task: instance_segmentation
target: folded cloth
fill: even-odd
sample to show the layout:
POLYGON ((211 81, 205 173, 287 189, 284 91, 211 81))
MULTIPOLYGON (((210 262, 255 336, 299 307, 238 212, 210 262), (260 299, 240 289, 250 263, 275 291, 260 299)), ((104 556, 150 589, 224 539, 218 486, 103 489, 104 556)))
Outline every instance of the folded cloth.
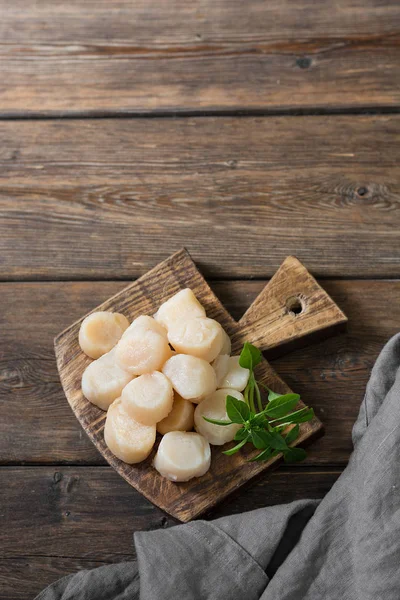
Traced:
POLYGON ((138 570, 134 562, 86 571, 65 578, 42 592, 37 600, 196 600, 359 600, 398 600, 400 596, 400 493, 399 469, 400 461, 400 333, 387 343, 374 366, 353 432, 354 451, 346 469, 323 500, 303 500, 222 518, 212 522, 197 521, 167 529, 136 533, 134 537, 138 559, 138 570))

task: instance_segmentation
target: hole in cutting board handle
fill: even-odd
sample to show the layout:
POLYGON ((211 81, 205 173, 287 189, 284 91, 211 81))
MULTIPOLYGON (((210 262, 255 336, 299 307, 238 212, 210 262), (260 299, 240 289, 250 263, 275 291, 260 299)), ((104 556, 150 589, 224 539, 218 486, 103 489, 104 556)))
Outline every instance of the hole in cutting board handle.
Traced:
POLYGON ((292 296, 286 300, 286 308, 289 314, 291 314, 294 316, 298 316, 304 311, 305 305, 305 301, 299 296, 292 296))

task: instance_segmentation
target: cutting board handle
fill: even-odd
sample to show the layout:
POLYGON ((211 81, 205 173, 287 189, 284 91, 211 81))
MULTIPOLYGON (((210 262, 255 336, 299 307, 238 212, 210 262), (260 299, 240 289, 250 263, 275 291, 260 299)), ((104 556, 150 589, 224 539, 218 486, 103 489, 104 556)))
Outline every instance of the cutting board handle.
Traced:
POLYGON ((238 336, 242 341, 247 340, 266 352, 267 357, 273 357, 309 343, 309 342, 324 338, 346 327, 347 318, 328 294, 316 281, 300 261, 295 256, 288 256, 275 274, 239 321, 240 329, 238 336))

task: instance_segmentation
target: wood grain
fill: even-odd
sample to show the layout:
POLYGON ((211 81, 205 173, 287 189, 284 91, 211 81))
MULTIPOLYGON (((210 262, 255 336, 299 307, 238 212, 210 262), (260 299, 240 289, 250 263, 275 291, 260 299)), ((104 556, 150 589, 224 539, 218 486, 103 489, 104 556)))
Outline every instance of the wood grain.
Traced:
POLYGON ((254 301, 239 321, 240 329, 240 341, 249 340, 264 352, 267 357, 284 354, 291 350, 307 345, 312 340, 323 339, 340 331, 344 331, 347 324, 347 318, 341 309, 336 305, 328 294, 316 281, 299 260, 294 257, 288 257, 254 301))
POLYGON ((89 2, 75 0, 66 4, 60 0, 34 3, 23 0, 1 0, 0 7, 2 18, 0 28, 0 111, 4 114, 47 114, 112 111, 119 113, 167 110, 275 109, 307 107, 332 107, 399 106, 400 93, 397 83, 400 76, 400 9, 397 1, 355 0, 350 4, 345 0, 330 1, 250 0, 246 2, 223 0, 188 3, 183 0, 127 2, 123 0, 89 2))
MULTIPOLYGON (((41 464, 40 468, 0 467, 0 595, 3 600, 27 600, 52 581, 75 570, 132 558, 130 531, 173 524, 109 468, 46 466, 56 463, 101 465, 105 463, 70 411, 60 385, 53 356, 52 339, 58 331, 127 285, 115 279, 133 280, 182 245, 187 246, 217 294, 236 320, 242 315, 287 254, 296 254, 317 277, 337 278, 322 285, 349 316, 349 332, 276 359, 272 364, 289 386, 304 395, 326 425, 326 435, 309 448, 307 465, 345 465, 351 450, 351 431, 373 362, 385 341, 398 330, 400 319, 400 282, 384 278, 400 278, 399 114, 344 116, 344 112, 399 112, 400 6, 393 0, 320 1, 206 0, 193 4, 181 0, 114 2, 0 0, 0 117, 118 115, 252 114, 336 113, 332 116, 247 118, 110 119, 66 121, 0 121, 0 399, 1 407, 0 464, 41 464), (381 278, 367 281, 342 281, 346 278, 381 278), (22 279, 48 282, 15 283, 22 279), (114 494, 110 519, 110 488, 114 494)), ((209 516, 217 516, 304 497, 323 497, 339 473, 293 469, 263 475, 243 493, 234 494, 209 516)))
MULTIPOLYGON (((125 287, 126 282, 109 282, 0 283, 0 398, 3 405, 0 442, 0 464, 34 463, 43 464, 104 464, 104 460, 84 433, 67 403, 59 382, 53 351, 53 337, 70 323, 125 287)), ((345 465, 352 449, 351 432, 374 360, 387 339, 398 331, 400 320, 400 281, 323 281, 324 287, 349 317, 347 333, 291 353, 273 361, 273 365, 290 387, 305 396, 325 424, 326 434, 308 449, 307 465, 345 465)), ((213 290, 235 319, 239 319, 265 285, 265 281, 222 281, 212 283, 213 290)))
MULTIPOLYGON (((141 314, 154 314, 162 303, 182 289, 190 287, 205 309, 208 316, 217 320, 232 339, 232 354, 238 354, 246 341, 257 341, 261 350, 267 349, 266 342, 273 348, 287 343, 294 344, 302 337, 318 331, 321 336, 325 326, 327 330, 345 325, 347 318, 295 257, 288 257, 267 286, 268 293, 264 291, 244 316, 245 324, 235 322, 214 294, 194 264, 186 250, 182 249, 155 267, 132 284, 93 310, 110 310, 124 314, 131 321, 141 314), (287 310, 281 283, 285 281, 291 298, 294 292, 304 300, 304 307, 299 315, 287 310), (259 333, 266 326, 262 316, 263 312, 271 314, 267 325, 276 332, 274 342, 259 333), (261 307, 266 298, 274 299, 270 306, 261 307)), ((147 460, 135 465, 128 465, 115 457, 105 443, 103 433, 106 413, 94 406, 83 396, 81 388, 82 373, 91 361, 82 353, 78 341, 79 330, 83 317, 58 335, 54 343, 60 379, 69 404, 89 437, 110 465, 134 487, 154 503, 173 516, 183 521, 189 521, 215 505, 254 476, 277 465, 283 456, 279 455, 264 462, 247 462, 259 452, 246 447, 243 452, 227 457, 217 448, 211 449, 211 466, 208 472, 203 476, 178 485, 160 476, 152 466, 155 449, 147 460)), ((280 379, 264 359, 256 370, 257 378, 276 392, 286 393, 291 389, 280 379)), ((294 445, 305 445, 322 434, 322 425, 315 416, 311 421, 300 425, 300 433, 294 445)), ((300 400, 298 407, 305 406, 300 400)))
MULTIPOLYGON (((176 522, 150 503, 124 481, 110 467, 2 467, 0 471, 0 492, 2 509, 0 513, 0 587, 2 600, 27 600, 57 578, 83 568, 92 568, 108 563, 134 559, 132 533, 137 530, 146 530, 174 525, 176 522), (112 519, 110 511, 110 490, 112 490, 112 519)), ((218 509, 208 515, 213 518, 221 515, 303 498, 322 498, 336 480, 339 472, 316 471, 312 475, 307 471, 284 469, 267 475, 246 490, 246 494, 235 494, 218 509)))
POLYGON ((294 253, 316 277, 400 277, 400 115, 395 116, 251 118, 215 118, 0 122, 0 260, 2 280, 35 279, 135 279, 184 244, 207 278, 266 278, 272 276, 285 257, 294 253))

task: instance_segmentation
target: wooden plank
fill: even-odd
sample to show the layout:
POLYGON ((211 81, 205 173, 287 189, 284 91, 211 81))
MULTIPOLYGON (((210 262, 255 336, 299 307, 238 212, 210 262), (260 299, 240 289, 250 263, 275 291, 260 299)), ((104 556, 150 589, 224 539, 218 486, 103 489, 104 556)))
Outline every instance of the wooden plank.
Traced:
POLYGON ((0 4, 2 19, 0 30, 0 111, 4 114, 18 114, 93 111, 132 111, 266 108, 395 106, 399 104, 400 51, 399 46, 400 9, 397 1, 357 0, 350 3, 345 0, 330 1, 249 0, 244 8, 242 1, 206 0, 194 4, 179 0, 147 2, 143 0, 128 3, 124 0, 89 2, 82 0, 33 3, 22 0, 11 2, 2 0, 0 4))
MULTIPOLYGON (((137 530, 146 530, 174 525, 175 521, 151 504, 132 488, 109 467, 46 467, 0 468, 0 492, 2 509, 0 513, 0 587, 2 600, 25 600, 33 597, 44 587, 58 578, 82 568, 92 568, 102 564, 135 559, 131 533, 137 530)), ((338 476, 340 472, 315 472, 283 470, 263 477, 247 488, 245 494, 236 494, 220 508, 208 516, 212 518, 303 498, 323 498, 338 476)))
POLYGON ((0 122, 0 262, 2 279, 130 279, 141 275, 184 244, 207 278, 270 278, 287 255, 295 254, 316 277, 400 277, 400 115, 367 117, 215 118, 0 122))
MULTIPOLYGON (((50 283, 0 283, 0 395, 6 408, 2 414, 0 445, 0 463, 16 464, 21 462, 47 464, 56 463, 105 464, 73 415, 59 383, 53 350, 53 338, 60 330, 124 287, 124 282, 54 282, 50 283)), ((292 388, 305 396, 325 425, 325 436, 308 449, 307 465, 345 464, 352 449, 351 432, 374 360, 389 337, 397 332, 400 319, 400 281, 324 281, 323 286, 349 317, 347 333, 292 353, 272 362, 273 366, 292 388)), ((222 281, 212 283, 214 291, 236 320, 242 315, 265 285, 265 281, 222 281)))
MULTIPOLYGON (((346 324, 347 318, 295 257, 288 257, 243 317, 243 321, 235 322, 207 284, 186 250, 182 248, 133 283, 95 308, 96 311, 111 311, 124 314, 131 322, 141 314, 153 315, 161 304, 183 289, 190 287, 206 311, 208 317, 214 318, 222 325, 232 341, 232 353, 237 356, 246 341, 257 344, 260 350, 280 348, 289 343, 298 345, 311 334, 316 333, 322 336, 325 329, 330 330, 346 324), (295 293, 302 299, 301 312, 297 315, 286 307, 288 299, 293 299, 295 293), (265 328, 275 332, 273 336, 266 334, 265 328), (269 314, 269 318, 264 320, 261 313, 269 314)), ((173 516, 183 521, 192 520, 222 501, 226 496, 263 471, 277 467, 282 458, 282 454, 262 462, 250 462, 259 452, 249 446, 233 456, 225 456, 218 447, 211 447, 211 466, 204 475, 178 485, 161 476, 152 466, 158 442, 146 460, 134 465, 128 464, 115 456, 105 442, 104 433, 106 413, 92 404, 84 397, 81 386, 82 374, 91 361, 81 350, 78 340, 79 331, 84 315, 56 337, 54 344, 60 378, 67 400, 86 433, 106 460, 122 477, 154 503, 173 516)), ((265 385, 279 393, 290 393, 290 388, 278 376, 267 361, 263 360, 257 369, 257 377, 265 385)), ((293 445, 307 445, 322 435, 322 423, 315 417, 309 421, 300 425, 300 434, 293 445)), ((298 408, 304 408, 303 402, 299 401, 298 408)))

